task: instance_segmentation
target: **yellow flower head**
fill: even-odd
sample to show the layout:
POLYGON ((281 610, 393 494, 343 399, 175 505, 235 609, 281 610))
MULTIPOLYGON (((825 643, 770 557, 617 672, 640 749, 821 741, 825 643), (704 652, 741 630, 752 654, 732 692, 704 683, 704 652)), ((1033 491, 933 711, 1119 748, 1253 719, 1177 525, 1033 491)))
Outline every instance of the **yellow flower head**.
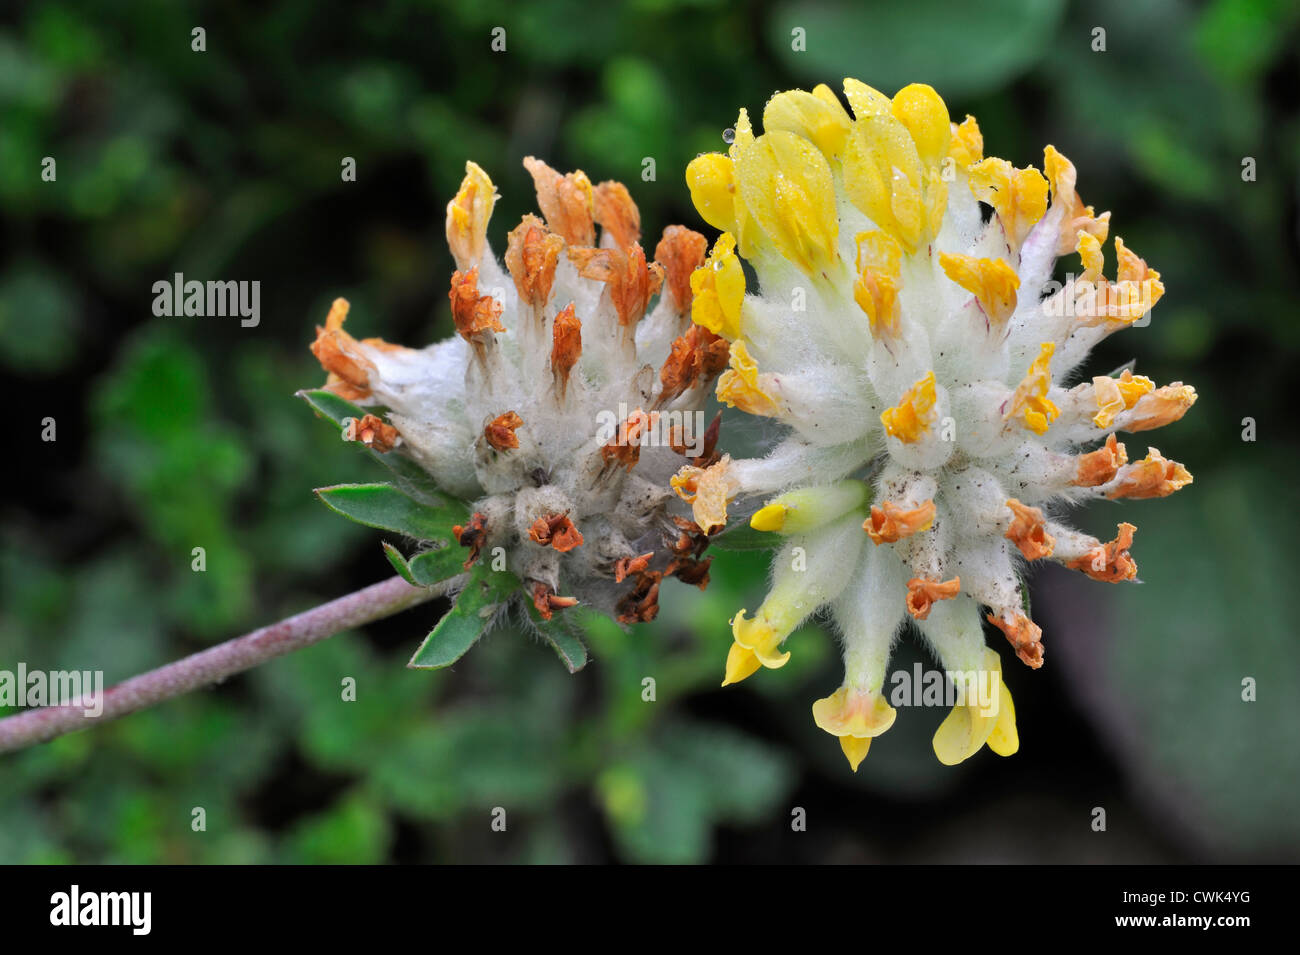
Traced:
POLYGON ((731 301, 743 304, 744 320, 730 320, 706 287, 694 321, 731 339, 730 366, 719 382, 717 396, 740 411, 788 426, 787 434, 761 458, 730 462, 725 483, 685 470, 673 482, 693 503, 701 527, 720 527, 728 501, 751 515, 750 527, 779 536, 771 591, 755 617, 735 616, 725 678, 729 684, 785 662, 784 640, 803 618, 819 611, 829 617, 843 648, 846 675, 839 690, 814 705, 814 721, 837 738, 854 769, 895 714, 881 696, 894 639, 903 623, 919 630, 946 673, 982 673, 1000 705, 962 701, 947 715, 933 742, 941 761, 956 764, 985 747, 1007 756, 1018 747, 1013 706, 995 653, 984 646, 986 621, 1003 633, 1012 653, 1030 668, 1044 665, 1042 630, 1028 615, 1020 564, 1049 560, 1111 584, 1135 579, 1132 523, 1108 543, 1071 529, 1055 516, 1086 499, 1147 499, 1174 493, 1192 483, 1186 468, 1155 451, 1132 463, 1115 433, 1159 427, 1181 419, 1197 396, 1181 382, 1163 386, 1131 372, 1093 378, 1081 366, 1098 342, 1149 314, 1164 290, 1159 273, 1115 236, 1112 276, 1106 274, 1111 215, 1082 202, 1075 166, 1052 145, 1044 149, 1041 170, 988 154, 976 119, 956 121, 936 90, 910 83, 891 96, 850 77, 840 98, 827 87, 779 92, 767 103, 758 135, 741 109, 730 151, 696 159, 687 171, 692 197, 705 220, 728 233, 714 257, 740 254, 755 273, 731 301), (1053 382, 1082 380, 1069 390, 1053 382), (1069 279, 1053 292, 1057 273, 1069 279))

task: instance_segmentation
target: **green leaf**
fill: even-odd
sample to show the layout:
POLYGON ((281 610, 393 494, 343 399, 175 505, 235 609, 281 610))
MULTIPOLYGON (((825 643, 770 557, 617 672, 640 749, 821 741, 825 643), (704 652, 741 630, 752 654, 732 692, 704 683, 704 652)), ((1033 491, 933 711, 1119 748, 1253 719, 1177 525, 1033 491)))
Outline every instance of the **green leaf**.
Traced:
POLYGON ((429 586, 455 576, 464 572, 463 562, 466 552, 454 546, 446 546, 417 554, 408 560, 391 544, 383 542, 384 553, 396 571, 412 586, 429 586))
POLYGON ((419 586, 427 586, 448 579, 464 572, 464 561, 468 552, 453 543, 449 545, 420 553, 409 559, 408 565, 419 586))
POLYGON ((570 621, 565 618, 565 611, 560 611, 549 621, 544 621, 534 607, 530 605, 528 611, 533 623, 555 651, 570 673, 575 673, 586 665, 588 658, 586 647, 576 634, 570 621))
POLYGON ((772 532, 755 530, 746 523, 734 525, 710 540, 710 546, 727 551, 764 550, 774 549, 782 543, 783 539, 782 535, 772 532))
POLYGON ((511 575, 482 570, 478 564, 471 573, 470 581, 457 597, 452 610, 444 616, 425 639, 407 664, 410 669, 439 669, 453 664, 470 649, 483 633, 503 601, 508 598, 518 581, 511 575))
POLYGON ((452 527, 463 517, 450 506, 431 506, 415 500, 393 485, 385 483, 339 485, 316 489, 317 494, 327 506, 346 517, 364 525, 397 532, 419 539, 450 542, 452 527))
POLYGON ((381 542, 386 557, 397 572, 407 583, 413 586, 419 586, 405 558, 397 549, 387 542, 381 542))

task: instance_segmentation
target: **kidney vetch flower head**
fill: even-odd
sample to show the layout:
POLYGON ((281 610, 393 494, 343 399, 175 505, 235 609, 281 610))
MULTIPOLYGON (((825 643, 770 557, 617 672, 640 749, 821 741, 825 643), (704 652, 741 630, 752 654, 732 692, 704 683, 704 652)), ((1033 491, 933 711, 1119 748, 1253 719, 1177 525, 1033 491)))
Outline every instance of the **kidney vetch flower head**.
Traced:
MULTIPOLYGON (((716 460, 717 421, 704 428, 701 409, 728 357, 728 342, 689 320, 693 293, 689 277, 705 258, 706 238, 679 225, 666 228, 650 262, 640 244, 640 214, 626 188, 617 182, 592 183, 582 171, 563 175, 531 156, 526 161, 545 220, 529 214, 510 232, 502 266, 485 237, 497 194, 487 174, 472 162, 447 212, 446 235, 457 267, 449 288, 456 336, 419 350, 374 338, 356 339, 343 328, 349 303, 336 300, 311 349, 329 375, 323 390, 305 393, 313 405, 396 470, 397 484, 322 488, 324 501, 352 518, 421 540, 423 550, 409 560, 385 546, 397 569, 418 585, 464 574, 457 605, 412 660, 413 666, 446 666, 467 649, 490 618, 521 595, 538 627, 562 616, 556 612, 580 603, 630 623, 655 617, 660 585, 668 575, 704 588, 708 580, 707 540, 669 489, 668 479, 685 459, 703 467, 716 460)), ((572 633, 554 639, 569 665, 580 665, 586 655, 572 633)))
POLYGON ((984 645, 983 618, 1003 632, 1022 662, 1037 669, 1043 662, 1042 632, 1027 614, 1017 562, 1053 559, 1103 582, 1133 580, 1133 524, 1123 523, 1110 543, 1079 533, 1058 520, 1061 505, 1088 500, 1161 497, 1191 482, 1188 471, 1153 448, 1133 462, 1115 433, 1147 431, 1179 419, 1196 399, 1193 388, 1178 383, 1162 386, 1129 370, 1066 386, 1097 341, 1142 319, 1164 292, 1157 273, 1115 236, 1116 277, 1104 275, 1110 213, 1099 215, 1077 195, 1075 166, 1049 144, 1041 171, 983 155, 983 140, 974 117, 954 124, 941 97, 927 85, 910 84, 891 98, 851 78, 843 86, 853 117, 827 87, 779 93, 767 103, 759 136, 742 108, 728 154, 703 154, 688 166, 687 181, 700 216, 723 232, 693 280, 693 321, 731 341, 729 368, 717 382, 717 396, 731 406, 787 424, 789 434, 765 458, 684 467, 672 481, 705 531, 723 526, 731 498, 763 495, 751 527, 784 536, 770 592, 755 614, 736 613, 724 685, 787 662, 786 637, 809 615, 825 607, 842 637, 845 677, 842 687, 812 706, 817 726, 837 737, 854 770, 896 716, 881 690, 900 623, 911 618, 948 674, 985 674, 998 696, 993 706, 961 698, 933 738, 942 762, 960 763, 985 745, 1006 756, 1018 748, 1014 712, 996 652, 984 645), (1079 277, 1040 301, 1058 256, 1078 253, 1083 265, 1079 277), (739 254, 755 269, 760 289, 747 291, 739 254))

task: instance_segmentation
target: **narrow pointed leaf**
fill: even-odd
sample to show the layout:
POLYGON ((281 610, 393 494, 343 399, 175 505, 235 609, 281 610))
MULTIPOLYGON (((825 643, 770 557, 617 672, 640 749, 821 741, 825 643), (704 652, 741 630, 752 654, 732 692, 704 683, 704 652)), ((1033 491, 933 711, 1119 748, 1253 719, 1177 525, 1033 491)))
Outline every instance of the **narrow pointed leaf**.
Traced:
POLYGON ((469 650, 487 628, 503 601, 508 598, 516 582, 512 575, 483 571, 477 565, 467 584, 457 597, 452 610, 442 618, 422 643, 408 663, 408 668, 425 669, 439 669, 453 664, 469 650))
POLYGON ((463 564, 469 552, 453 542, 446 546, 418 554, 409 559, 408 565, 419 586, 428 586, 465 572, 463 564))
POLYGON ((575 673, 586 665, 588 659, 587 650, 570 625, 562 622, 555 626, 542 628, 542 632, 570 673, 575 673))
POLYGON ((381 542, 386 557, 397 572, 407 583, 413 586, 420 586, 404 556, 394 547, 387 542, 381 542))
POLYGON ((341 485, 317 489, 317 493, 327 506, 352 520, 369 526, 401 533, 420 539, 450 542, 452 527, 464 518, 462 514, 448 506, 434 506, 416 501, 395 486, 385 483, 341 485))

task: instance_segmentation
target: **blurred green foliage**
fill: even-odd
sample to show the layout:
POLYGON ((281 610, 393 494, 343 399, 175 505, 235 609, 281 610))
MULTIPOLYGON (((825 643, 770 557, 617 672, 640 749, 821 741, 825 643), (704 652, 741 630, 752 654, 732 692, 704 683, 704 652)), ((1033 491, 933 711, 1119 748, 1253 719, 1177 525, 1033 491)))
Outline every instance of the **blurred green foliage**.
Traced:
MULTIPOLYGON (((1300 342, 1296 317, 1298 8, 1284 0, 1042 2, 862 4, 839 0, 728 4, 719 0, 390 2, 362 7, 289 1, 272 7, 146 1, 33 3, 0 28, 0 205, 7 256, 0 272, 0 360, 21 404, 0 542, 0 666, 102 668, 110 682, 391 574, 375 534, 329 514, 310 488, 385 477, 291 396, 321 378, 304 345, 336 294, 352 299, 354 332, 416 343, 448 334, 442 213, 468 157, 485 166, 504 194, 490 233, 496 244, 533 198, 518 159, 528 153, 631 185, 650 237, 674 220, 699 228, 680 175, 692 155, 715 147, 741 104, 757 115, 771 91, 854 75, 889 92, 912 80, 935 84, 956 115, 977 114, 990 151, 1025 165, 1052 141, 1078 164, 1084 198, 1115 213, 1114 229, 1163 273, 1169 292, 1148 328, 1115 337, 1093 360, 1099 373, 1136 357, 1144 374, 1195 383, 1202 401, 1160 444, 1196 474, 1196 485, 1135 515, 1144 587, 1076 591, 1045 575, 1034 602, 1060 652, 1042 675, 1012 671, 1024 744, 1015 760, 939 767, 928 745, 941 713, 906 712, 854 777, 807 709, 839 681, 832 638, 812 627, 796 636, 790 666, 718 692, 731 614, 760 600, 766 571, 761 552, 720 554, 708 592, 666 587, 659 621, 631 632, 588 620, 592 663, 576 676, 516 628, 494 632, 449 672, 412 672, 402 666, 443 605, 329 640, 219 688, 8 758, 0 775, 0 861, 289 862, 1006 858, 1069 860, 1296 857, 1296 614, 1285 563, 1296 532, 1296 417, 1284 401, 1300 342), (151 317, 151 283, 175 272, 263 281, 262 324, 151 317), (1088 833, 1088 812, 1111 806, 1110 836, 1088 833), (1259 677, 1259 703, 1240 704, 1240 679, 1259 677), (789 832, 793 805, 809 807, 809 833, 789 832), (56 417, 58 442, 38 442, 39 420, 56 417), (358 182, 339 181, 343 156, 357 159, 358 182), (207 572, 191 572, 192 547, 205 547, 207 572), (192 27, 206 28, 207 52, 191 51, 192 27), (505 834, 488 827, 496 806, 509 814, 505 834), (1245 416, 1258 422, 1258 442, 1240 440, 1245 416), (495 26, 506 27, 506 52, 489 48, 495 26), (1241 180, 1243 157, 1257 160, 1257 181, 1241 180), (57 159, 57 181, 40 178, 45 156, 57 159), (196 806, 207 810, 207 831, 189 828, 196 806), (357 701, 342 701, 343 678, 356 678, 357 701), (1106 29, 1106 52, 1092 50, 1094 28, 1106 29)), ((1097 531, 1114 522, 1113 508, 1086 515, 1097 531)), ((741 443, 760 432, 745 424, 723 439, 741 443)), ((896 666, 922 658, 905 645, 896 666)))

